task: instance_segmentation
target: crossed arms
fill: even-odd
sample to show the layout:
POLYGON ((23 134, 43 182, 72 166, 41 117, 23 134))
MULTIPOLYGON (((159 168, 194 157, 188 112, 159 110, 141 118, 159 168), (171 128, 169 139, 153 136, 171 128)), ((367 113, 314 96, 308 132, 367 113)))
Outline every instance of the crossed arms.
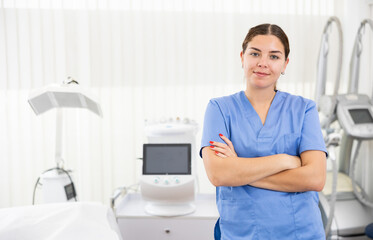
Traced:
POLYGON ((234 150, 234 147, 228 138, 220 136, 227 143, 211 142, 211 147, 204 147, 202 151, 202 156, 207 174, 211 183, 216 186, 235 186, 250 185, 256 187, 273 190, 287 192, 321 191, 325 185, 326 173, 326 156, 323 151, 313 150, 301 152, 300 157, 283 154, 278 154, 269 156, 254 158, 244 158, 238 157, 234 150))

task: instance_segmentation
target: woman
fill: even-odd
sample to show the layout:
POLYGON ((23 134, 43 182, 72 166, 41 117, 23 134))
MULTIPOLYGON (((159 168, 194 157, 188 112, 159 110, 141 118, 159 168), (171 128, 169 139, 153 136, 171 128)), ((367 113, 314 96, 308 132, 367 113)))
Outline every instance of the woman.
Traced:
POLYGON ((245 239, 265 240, 272 239, 305 239, 310 240, 325 239, 321 216, 318 206, 318 191, 322 190, 325 183, 326 173, 326 150, 321 131, 316 107, 313 101, 276 90, 276 83, 281 74, 284 74, 289 61, 288 56, 290 51, 288 37, 278 25, 262 24, 250 29, 242 45, 241 60, 246 82, 246 90, 232 95, 210 100, 205 115, 201 152, 208 177, 212 184, 216 186, 217 202, 220 217, 216 227, 220 228, 221 238, 230 240, 245 239))

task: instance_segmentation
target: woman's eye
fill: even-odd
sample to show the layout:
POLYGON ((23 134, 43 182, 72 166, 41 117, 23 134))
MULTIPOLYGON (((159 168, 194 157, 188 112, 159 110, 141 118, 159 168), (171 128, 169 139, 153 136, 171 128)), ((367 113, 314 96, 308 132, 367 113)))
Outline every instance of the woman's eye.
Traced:
POLYGON ((249 54, 256 57, 257 56, 259 56, 259 54, 254 52, 252 53, 249 54))
POLYGON ((275 55, 271 55, 270 58, 274 60, 280 59, 279 58, 279 57, 275 55))

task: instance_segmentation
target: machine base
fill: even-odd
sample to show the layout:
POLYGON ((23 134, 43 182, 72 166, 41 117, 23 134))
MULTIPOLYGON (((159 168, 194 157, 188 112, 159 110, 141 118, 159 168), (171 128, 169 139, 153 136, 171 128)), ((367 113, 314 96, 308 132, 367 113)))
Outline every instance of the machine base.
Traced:
MULTIPOLYGON (((369 239, 365 234, 365 227, 373 222, 373 216, 371 213, 370 209, 362 204, 356 199, 345 199, 336 201, 334 217, 329 236, 327 236, 327 239, 334 240, 334 239, 347 240, 362 240, 369 239)), ((320 200, 320 208, 324 223, 327 221, 330 207, 329 203, 324 195, 321 193, 319 194, 320 200)))
POLYGON ((158 216, 167 216, 165 217, 178 216, 187 215, 192 213, 194 212, 196 208, 194 204, 190 203, 180 204, 169 204, 151 203, 147 203, 145 207, 145 212, 148 214, 158 216))

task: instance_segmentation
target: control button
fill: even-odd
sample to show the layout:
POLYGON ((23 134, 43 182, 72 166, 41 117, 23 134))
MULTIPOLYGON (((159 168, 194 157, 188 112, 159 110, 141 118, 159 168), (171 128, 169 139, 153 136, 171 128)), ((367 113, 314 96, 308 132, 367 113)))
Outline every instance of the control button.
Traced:
POLYGON ((164 180, 164 184, 168 185, 169 183, 169 181, 170 180, 166 179, 164 180))
POLYGON ((174 180, 176 184, 179 184, 180 183, 180 179, 176 177, 175 176, 174 180))
POLYGON ((158 177, 153 180, 154 182, 154 183, 158 184, 159 182, 159 178, 158 177))

